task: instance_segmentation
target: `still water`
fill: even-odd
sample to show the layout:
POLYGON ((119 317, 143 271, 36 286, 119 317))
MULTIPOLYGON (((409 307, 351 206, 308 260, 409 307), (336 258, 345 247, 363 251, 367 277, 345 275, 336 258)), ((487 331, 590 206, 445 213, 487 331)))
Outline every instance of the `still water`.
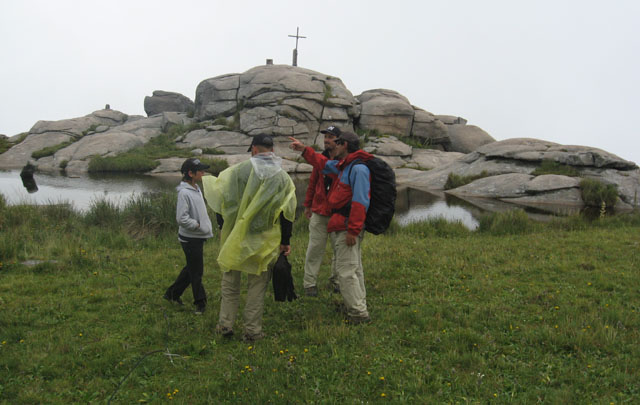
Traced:
MULTIPOLYGON (((105 199, 117 204, 123 204, 134 196, 149 192, 173 191, 180 181, 179 175, 162 176, 132 175, 89 175, 75 178, 36 173, 34 178, 37 189, 30 193, 23 183, 18 170, 0 171, 0 191, 10 204, 26 203, 31 204, 45 204, 70 203, 78 210, 83 211, 89 208, 93 201, 105 199)), ((476 229, 479 223, 474 216, 479 216, 481 212, 455 199, 447 198, 443 195, 404 187, 398 189, 395 220, 401 225, 433 218, 444 218, 449 221, 460 221, 469 229, 476 229)), ((297 190, 297 197, 300 205, 304 200, 308 176, 292 176, 297 190)))

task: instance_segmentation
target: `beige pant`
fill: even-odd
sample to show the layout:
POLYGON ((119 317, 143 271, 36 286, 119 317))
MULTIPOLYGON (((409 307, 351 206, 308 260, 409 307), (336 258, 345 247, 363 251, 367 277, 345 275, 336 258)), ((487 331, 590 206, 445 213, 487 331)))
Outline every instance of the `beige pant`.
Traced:
MULTIPOLYGON (((264 307, 264 298, 271 275, 271 268, 268 270, 258 275, 248 274, 247 293, 243 316, 244 324, 244 332, 248 335, 254 336, 262 333, 262 319, 264 307)), ((218 325, 232 330, 236 319, 240 303, 241 281, 242 272, 233 270, 223 273, 221 285, 221 302, 218 325)))
MULTIPOLYGON (((317 285, 317 278, 325 253, 326 246, 329 234, 327 231, 327 227, 330 217, 312 213, 309 225, 309 241, 305 260, 303 284, 304 288, 312 287, 317 285)), ((330 283, 337 284, 336 264, 335 255, 333 255, 332 260, 330 283)))
POLYGON ((356 244, 352 246, 347 246, 346 241, 346 231, 330 233, 332 243, 336 262, 336 268, 340 289, 347 311, 347 315, 355 317, 368 317, 364 276, 361 258, 361 242, 363 238, 363 231, 356 239, 356 244))

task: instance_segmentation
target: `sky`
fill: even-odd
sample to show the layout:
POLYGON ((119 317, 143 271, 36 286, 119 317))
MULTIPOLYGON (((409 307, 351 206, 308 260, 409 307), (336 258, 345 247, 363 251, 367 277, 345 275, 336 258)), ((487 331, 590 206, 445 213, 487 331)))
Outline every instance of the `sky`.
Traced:
POLYGON ((520 137, 537 138, 562 144, 594 146, 640 164, 640 131, 636 122, 640 101, 640 0, 468 0, 412 1, 348 0, 332 1, 280 0, 208 1, 122 0, 0 0, 0 134, 11 136, 28 130, 39 120, 62 120, 86 115, 106 105, 130 115, 144 115, 143 99, 155 90, 178 92, 194 100, 196 87, 204 79, 230 73, 242 73, 273 58, 275 64, 291 64, 297 26, 304 37, 298 44, 298 66, 340 78, 353 95, 381 87, 399 92, 414 105, 433 113, 461 116, 499 140, 520 137))

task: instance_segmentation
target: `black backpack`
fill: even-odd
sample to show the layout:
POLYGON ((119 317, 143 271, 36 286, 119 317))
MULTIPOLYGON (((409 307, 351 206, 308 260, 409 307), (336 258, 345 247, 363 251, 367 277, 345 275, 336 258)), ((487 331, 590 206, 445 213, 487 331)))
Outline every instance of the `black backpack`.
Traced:
MULTIPOLYGON (((388 228, 395 212, 395 203, 397 194, 395 178, 395 174, 392 168, 384 161, 376 157, 366 161, 358 159, 354 161, 349 170, 348 177, 351 175, 351 168, 357 164, 364 164, 369 168, 371 175, 370 204, 366 216, 364 227, 366 231, 376 235, 385 232, 388 228)), ((341 209, 333 211, 348 217, 350 212, 351 204, 350 202, 341 209)))

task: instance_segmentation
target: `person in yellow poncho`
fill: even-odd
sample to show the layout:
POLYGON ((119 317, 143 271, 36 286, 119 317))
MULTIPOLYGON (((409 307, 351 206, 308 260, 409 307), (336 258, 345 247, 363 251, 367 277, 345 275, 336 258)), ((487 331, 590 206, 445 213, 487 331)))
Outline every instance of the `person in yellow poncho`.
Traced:
POLYGON ((292 225, 295 218, 296 201, 295 187, 290 177, 281 167, 282 159, 273 154, 273 139, 265 135, 254 136, 249 150, 253 156, 248 160, 232 166, 220 173, 218 177, 208 176, 203 178, 204 194, 208 204, 215 211, 222 226, 220 251, 217 260, 223 273, 221 287, 221 304, 219 318, 216 330, 224 336, 229 337, 233 335, 233 328, 239 308, 241 273, 248 273, 248 284, 247 297, 243 315, 245 341, 255 341, 265 336, 262 330, 262 318, 264 306, 264 298, 271 275, 271 265, 282 251, 286 256, 291 252, 290 240, 292 225))

